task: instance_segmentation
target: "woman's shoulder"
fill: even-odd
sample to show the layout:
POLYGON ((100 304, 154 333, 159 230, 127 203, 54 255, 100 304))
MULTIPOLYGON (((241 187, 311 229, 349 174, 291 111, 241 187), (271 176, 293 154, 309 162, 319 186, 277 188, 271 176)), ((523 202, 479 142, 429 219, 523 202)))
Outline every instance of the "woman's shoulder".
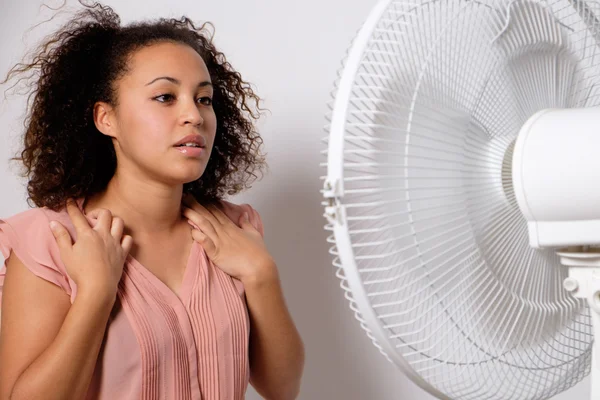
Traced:
POLYGON ((29 230, 39 230, 44 224, 48 224, 50 221, 48 212, 52 212, 52 211, 37 207, 35 208, 31 208, 6 217, 0 217, 0 224, 5 224, 11 229, 21 228, 29 230))
MULTIPOLYGON (((14 252, 24 265, 36 275, 51 282, 64 289, 67 293, 71 294, 71 289, 68 276, 64 266, 61 261, 59 251, 49 226, 50 220, 58 220, 64 223, 66 211, 56 212, 46 208, 37 208, 28 209, 10 216, 0 218, 0 252, 5 261, 14 252)), ((6 273, 3 269, 0 273, 0 279, 6 273)))
POLYGON ((243 212, 248 212, 250 213, 255 212, 254 208, 250 205, 246 203, 238 204, 228 201, 224 200, 220 200, 219 202, 223 210, 228 216, 233 217, 237 217, 241 216, 243 212))
POLYGON ((225 200, 220 200, 220 204, 224 213, 234 222, 237 223, 239 219, 244 212, 248 213, 250 220, 255 229, 257 229, 264 236, 264 228, 261 217, 257 210, 253 208, 250 204, 244 203, 240 204, 236 204, 225 200))
POLYGON ((40 234, 44 233, 52 235, 49 226, 50 221, 55 220, 63 223, 69 221, 68 215, 65 210, 54 211, 45 207, 35 207, 17 213, 7 217, 0 217, 0 224, 5 224, 14 229, 24 229, 28 231, 36 231, 40 234))
POLYGON ((65 210, 54 211, 45 207, 37 207, 22 211, 7 217, 0 216, 0 247, 9 247, 13 250, 17 249, 26 250, 34 254, 41 254, 55 249, 55 240, 49 225, 51 220, 58 221, 67 226, 71 223, 65 210))

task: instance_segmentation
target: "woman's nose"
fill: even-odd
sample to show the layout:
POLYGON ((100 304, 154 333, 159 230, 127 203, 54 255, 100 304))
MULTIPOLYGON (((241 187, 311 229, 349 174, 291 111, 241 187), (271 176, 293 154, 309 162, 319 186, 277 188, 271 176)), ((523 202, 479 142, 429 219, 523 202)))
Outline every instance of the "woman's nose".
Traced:
POLYGON ((184 124, 201 125, 204 121, 204 120, 197 104, 193 101, 186 101, 184 109, 182 112, 182 117, 184 124))

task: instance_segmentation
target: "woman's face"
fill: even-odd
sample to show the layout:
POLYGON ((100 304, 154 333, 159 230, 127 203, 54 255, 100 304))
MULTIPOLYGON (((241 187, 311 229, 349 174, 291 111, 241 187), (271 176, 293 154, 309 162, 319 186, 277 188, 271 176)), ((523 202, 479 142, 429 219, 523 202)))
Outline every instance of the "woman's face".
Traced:
POLYGON ((165 42, 145 47, 134 53, 128 64, 128 72, 117 84, 118 105, 112 120, 117 126, 113 133, 119 173, 124 169, 170 185, 178 185, 196 180, 201 177, 207 165, 216 134, 216 118, 212 105, 213 90, 208 70, 200 55, 189 46, 165 42), (186 136, 192 139, 184 140, 200 147, 177 146, 186 136))

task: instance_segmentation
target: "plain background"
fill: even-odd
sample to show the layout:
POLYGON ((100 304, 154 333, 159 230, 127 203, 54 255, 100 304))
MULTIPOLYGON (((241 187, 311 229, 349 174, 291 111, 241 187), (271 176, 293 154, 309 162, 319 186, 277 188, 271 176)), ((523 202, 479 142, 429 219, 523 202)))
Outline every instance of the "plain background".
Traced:
MULTIPOLYGON (((270 168, 268 174, 249 191, 232 199, 236 203, 250 203, 260 212, 265 225, 265 241, 279 268, 288 305, 305 343, 307 358, 300 400, 339 399, 355 400, 362 399, 385 400, 400 399, 423 400, 434 399, 413 384, 381 356, 356 322, 345 300, 328 253, 320 190, 325 169, 318 165, 326 160, 322 155, 325 119, 336 74, 348 45, 377 0, 228 0, 212 1, 110 0, 103 3, 115 9, 124 23, 147 18, 188 16, 195 21, 212 21, 216 28, 215 43, 247 81, 251 82, 269 110, 259 124, 270 168)), ((51 15, 38 0, 0 0, 0 72, 1 78, 42 37, 52 31, 56 20, 31 29, 51 15)), ((9 92, 8 99, 0 98, 0 217, 6 217, 27 209, 24 181, 17 177, 18 164, 7 161, 18 149, 26 98, 9 92)), ((557 396, 554 400, 589 399, 589 378, 569 391, 557 396)), ((247 399, 252 400, 261 398, 250 388, 247 399)), ((47 4, 58 6, 62 2, 47 0, 47 4)))

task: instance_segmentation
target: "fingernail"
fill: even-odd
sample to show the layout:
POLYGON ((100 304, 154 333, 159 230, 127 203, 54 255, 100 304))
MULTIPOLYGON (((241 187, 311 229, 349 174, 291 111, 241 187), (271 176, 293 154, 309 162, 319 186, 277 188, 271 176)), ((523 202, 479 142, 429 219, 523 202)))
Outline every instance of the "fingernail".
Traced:
POLYGON ((58 225, 55 221, 51 221, 49 224, 52 231, 56 231, 58 229, 58 225))

